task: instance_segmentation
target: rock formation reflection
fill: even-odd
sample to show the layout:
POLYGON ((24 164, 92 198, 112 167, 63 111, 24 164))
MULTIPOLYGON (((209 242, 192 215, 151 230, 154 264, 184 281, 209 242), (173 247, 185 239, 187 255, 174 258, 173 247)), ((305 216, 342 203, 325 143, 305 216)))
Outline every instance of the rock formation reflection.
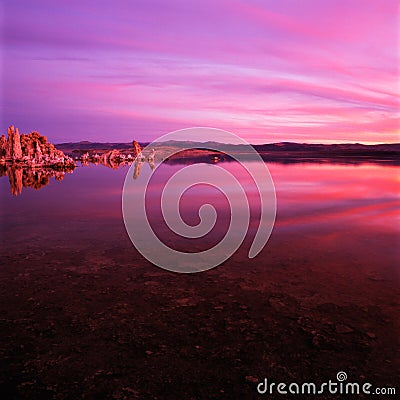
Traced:
POLYGON ((52 177, 53 178, 58 181, 62 181, 66 173, 73 173, 74 169, 57 169, 57 170, 49 168, 27 168, 10 165, 0 165, 0 176, 8 176, 11 193, 16 196, 22 193, 22 189, 29 187, 36 189, 36 190, 48 185, 52 177))

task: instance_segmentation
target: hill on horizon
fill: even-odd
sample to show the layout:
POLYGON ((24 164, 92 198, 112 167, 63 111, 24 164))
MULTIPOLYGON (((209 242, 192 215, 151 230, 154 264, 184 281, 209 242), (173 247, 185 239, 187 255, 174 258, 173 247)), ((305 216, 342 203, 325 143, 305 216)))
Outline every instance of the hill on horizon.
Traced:
MULTIPOLYGON (((400 152, 400 143, 363 144, 359 143, 342 143, 332 144, 310 143, 282 142, 269 143, 252 145, 257 151, 262 152, 278 151, 281 152, 319 152, 358 151, 367 152, 371 151, 388 152, 400 152)), ((114 149, 121 150, 128 150, 132 148, 132 142, 101 142, 81 141, 79 142, 68 142, 60 143, 56 145, 59 149, 71 152, 75 150, 81 151, 108 150, 114 149)), ((161 146, 175 147, 206 148, 211 147, 220 150, 246 151, 248 145, 234 144, 229 144, 218 142, 170 141, 153 144, 158 147, 161 146)), ((150 144, 149 142, 139 142, 142 148, 150 144)))

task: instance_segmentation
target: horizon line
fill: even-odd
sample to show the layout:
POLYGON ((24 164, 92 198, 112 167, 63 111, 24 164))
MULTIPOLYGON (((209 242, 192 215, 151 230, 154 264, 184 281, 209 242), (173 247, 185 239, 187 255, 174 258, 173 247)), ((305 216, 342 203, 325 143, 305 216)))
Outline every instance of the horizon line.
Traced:
MULTIPOLYGON (((276 142, 248 143, 249 145, 253 146, 257 146, 279 144, 288 144, 311 145, 352 145, 350 144, 357 145, 369 146, 382 145, 400 145, 400 141, 398 142, 370 142, 356 141, 358 142, 350 141, 341 141, 339 142, 331 140, 325 140, 318 142, 299 142, 283 140, 283 141, 276 142)), ((149 145, 155 141, 144 141, 133 139, 130 141, 90 141, 86 140, 62 142, 54 143, 56 145, 85 143, 90 144, 96 143, 103 144, 131 144, 132 141, 135 140, 140 144, 144 144, 149 145)), ((239 146, 244 144, 227 143, 215 141, 204 141, 204 142, 188 140, 168 140, 164 142, 157 142, 157 144, 172 142, 181 143, 185 142, 192 143, 197 143, 202 144, 211 143, 239 146)))

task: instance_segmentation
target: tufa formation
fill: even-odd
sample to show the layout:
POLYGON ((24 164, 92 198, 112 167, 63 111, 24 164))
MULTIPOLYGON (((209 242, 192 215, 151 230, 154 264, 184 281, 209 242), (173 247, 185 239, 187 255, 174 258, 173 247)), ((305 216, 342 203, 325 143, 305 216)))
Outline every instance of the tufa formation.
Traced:
POLYGON ((89 151, 81 155, 80 159, 81 163, 85 166, 89 164, 89 162, 96 164, 100 164, 104 165, 113 169, 118 169, 122 165, 130 164, 135 161, 137 162, 144 161, 140 144, 135 140, 133 140, 132 145, 132 149, 120 151, 121 150, 113 149, 111 150, 93 154, 93 152, 89 153, 89 151))
POLYGON ((4 134, 0 138, 0 161, 3 163, 9 163, 29 166, 30 167, 50 167, 55 168, 76 167, 73 159, 64 154, 62 151, 56 149, 53 144, 49 143, 46 137, 41 135, 37 132, 33 132, 29 134, 19 134, 18 128, 14 128, 14 126, 10 126, 8 129, 8 135, 7 139, 4 134))

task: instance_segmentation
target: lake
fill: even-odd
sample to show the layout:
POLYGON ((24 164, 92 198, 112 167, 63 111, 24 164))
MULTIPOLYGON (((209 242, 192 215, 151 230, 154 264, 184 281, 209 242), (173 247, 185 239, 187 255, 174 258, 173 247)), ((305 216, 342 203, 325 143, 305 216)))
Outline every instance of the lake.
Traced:
MULTIPOLYGON (((2 238, 1 297, 1 387, 10 398, 52 398, 61 392, 65 398, 159 398, 166 399, 257 398, 257 383, 267 378, 275 382, 320 382, 335 378, 338 371, 345 371, 351 382, 371 382, 375 387, 395 386, 398 377, 399 289, 399 169, 395 166, 376 163, 334 164, 325 162, 267 163, 275 186, 277 202, 276 221, 268 243, 257 257, 249 259, 247 254, 259 220, 259 199, 253 183, 236 162, 224 162, 218 164, 239 177, 250 202, 251 219, 247 237, 237 252, 220 266, 198 274, 179 274, 161 269, 151 264, 135 249, 126 232, 122 216, 121 193, 128 167, 113 169, 100 165, 79 166, 73 173, 55 177, 24 177, 27 187, 16 184, 18 177, 12 176, 13 191, 7 176, 0 177, 2 238)), ((198 208, 206 202, 213 203, 218 213, 217 224, 206 238, 182 240, 171 234, 163 222, 159 203, 162 184, 184 165, 163 163, 156 171, 148 193, 150 200, 148 206, 151 222, 164 241, 179 250, 190 252, 203 250, 220 241, 229 224, 229 205, 219 191, 204 185, 189 189, 181 199, 182 219, 192 225, 199 223, 198 208)), ((152 173, 150 166, 144 163, 138 179, 152 173)))

